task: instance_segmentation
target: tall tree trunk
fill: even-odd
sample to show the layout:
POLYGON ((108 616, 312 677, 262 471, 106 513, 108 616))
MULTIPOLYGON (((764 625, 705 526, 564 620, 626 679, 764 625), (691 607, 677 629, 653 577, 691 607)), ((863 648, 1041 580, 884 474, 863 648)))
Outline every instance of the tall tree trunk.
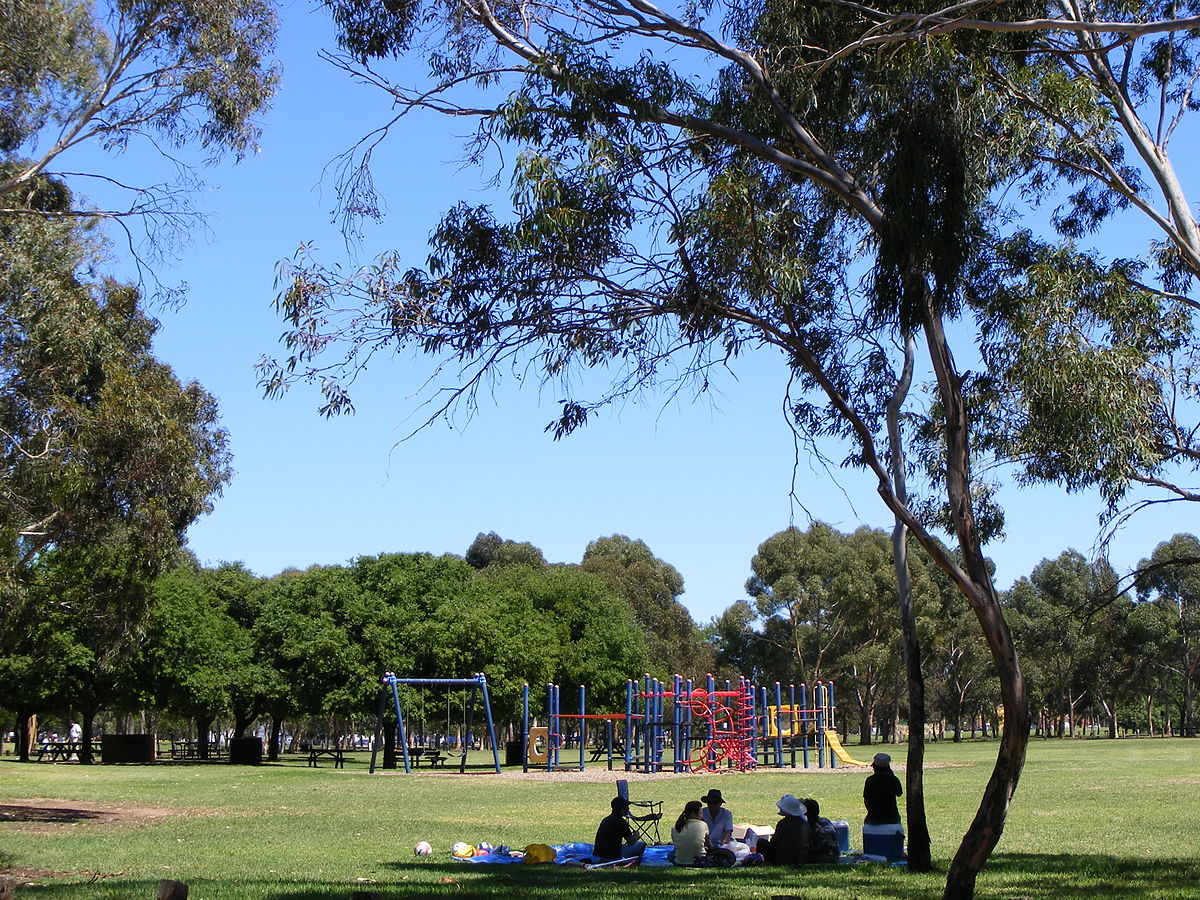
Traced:
POLYGON ((951 863, 943 895, 944 900, 968 900, 973 897, 977 875, 1001 837, 1009 805, 1020 778, 1029 739, 1029 714, 1025 681, 1009 629, 984 556, 971 501, 969 426, 961 379, 956 370, 939 315, 930 303, 924 329, 945 418, 947 496, 967 580, 959 583, 980 624, 999 677, 1005 720, 997 758, 979 807, 951 863))
MULTIPOLYGON (((902 635, 904 667, 908 698, 909 724, 906 771, 906 817, 908 828, 908 865, 911 871, 926 872, 931 871, 931 840, 926 817, 923 784, 926 715, 924 678, 921 668, 921 652, 917 630, 907 550, 908 529, 897 515, 892 534, 893 559, 897 584, 902 635)), ((900 426, 900 413, 910 387, 915 355, 915 340, 910 333, 905 336, 903 370, 887 406, 887 423, 891 474, 894 492, 901 503, 907 505, 904 446, 900 426)))
POLYGON ((78 755, 79 761, 82 765, 92 765, 94 761, 94 755, 92 749, 93 743, 95 718, 98 713, 97 709, 85 708, 81 710, 80 724, 81 728, 81 748, 78 755))
POLYGON ((18 710, 16 718, 16 739, 17 745, 16 750, 19 762, 29 762, 37 739, 37 714, 26 710, 18 710))
POLYGON ((272 715, 268 751, 268 761, 273 762, 277 762, 279 758, 280 750, 282 727, 282 718, 277 715, 272 715))
POLYGON ((209 735, 215 716, 196 717, 197 741, 197 757, 206 760, 210 757, 209 742, 209 735))
POLYGON ((914 537, 957 586, 975 613, 997 670, 1005 716, 1005 725, 994 767, 979 808, 953 860, 944 891, 945 900, 968 900, 973 897, 976 876, 1001 837, 1009 803, 1018 783, 1029 738, 1029 715, 1025 683, 983 551, 973 512, 970 487, 969 428, 961 385, 946 341, 940 316, 929 298, 923 328, 936 377, 945 420, 946 464, 946 493, 962 563, 949 554, 918 517, 896 498, 889 473, 879 460, 871 429, 850 405, 803 342, 780 340, 791 352, 793 362, 810 374, 837 410, 861 439, 862 462, 878 476, 877 492, 894 515, 900 516, 914 537))

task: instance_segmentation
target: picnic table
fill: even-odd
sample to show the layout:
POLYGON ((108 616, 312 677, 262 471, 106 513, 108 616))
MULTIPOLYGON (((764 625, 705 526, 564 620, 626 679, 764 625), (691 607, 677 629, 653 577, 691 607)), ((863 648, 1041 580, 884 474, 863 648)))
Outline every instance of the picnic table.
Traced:
MULTIPOLYGON (((73 755, 77 760, 84 746, 82 741, 48 741, 39 744, 35 752, 39 761, 45 761, 48 757, 50 761, 68 761, 73 755)), ((100 742, 92 741, 92 755, 97 758, 101 752, 100 742)))
MULTIPOLYGON (((608 748, 603 745, 594 746, 591 752, 590 762, 595 763, 608 758, 608 748)), ((625 753, 623 744, 614 744, 612 748, 612 755, 614 759, 623 758, 625 753)))
MULTIPOLYGON (((171 739, 171 759, 193 759, 200 758, 200 741, 193 739, 171 739)), ((220 758, 222 754, 221 745, 214 740, 207 743, 207 758, 212 759, 220 758)))
POLYGON ((308 749, 308 767, 318 767, 320 757, 326 757, 333 759, 335 768, 344 768, 345 764, 345 754, 343 748, 339 745, 329 746, 321 746, 313 745, 308 749))
POLYGON ((439 750, 435 748, 415 748, 413 752, 410 756, 414 766, 419 767, 423 759, 430 767, 443 767, 448 757, 439 750))

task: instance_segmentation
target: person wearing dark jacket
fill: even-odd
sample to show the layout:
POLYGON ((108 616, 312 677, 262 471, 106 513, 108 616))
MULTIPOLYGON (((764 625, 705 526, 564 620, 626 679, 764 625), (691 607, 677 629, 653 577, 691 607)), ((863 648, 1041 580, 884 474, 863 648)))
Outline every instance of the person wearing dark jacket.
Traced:
POLYGON ((645 842, 638 840, 628 821, 629 801, 625 798, 617 796, 610 801, 611 813, 600 822, 593 845, 593 858, 604 861, 626 858, 640 858, 646 847, 645 842))
POLYGON ((759 840, 757 849, 767 863, 782 865, 800 865, 807 862, 809 853, 810 833, 806 817, 806 808, 803 802, 793 795, 789 794, 782 797, 777 804, 781 817, 770 840, 759 840))
POLYGON ((868 777, 864 785, 863 797, 866 810, 865 825, 900 824, 901 820, 897 805, 897 799, 902 793, 902 787, 899 780, 890 768, 891 758, 887 753, 877 753, 872 761, 873 774, 868 777))

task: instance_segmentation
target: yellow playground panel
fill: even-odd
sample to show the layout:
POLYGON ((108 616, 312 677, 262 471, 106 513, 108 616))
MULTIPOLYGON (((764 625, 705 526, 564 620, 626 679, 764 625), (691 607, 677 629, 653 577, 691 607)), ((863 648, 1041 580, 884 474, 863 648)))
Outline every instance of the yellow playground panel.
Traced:
POLYGON ((816 734, 816 725, 813 717, 816 710, 806 710, 798 706, 785 705, 781 706, 769 705, 767 709, 767 737, 773 739, 778 737, 791 738, 816 734))

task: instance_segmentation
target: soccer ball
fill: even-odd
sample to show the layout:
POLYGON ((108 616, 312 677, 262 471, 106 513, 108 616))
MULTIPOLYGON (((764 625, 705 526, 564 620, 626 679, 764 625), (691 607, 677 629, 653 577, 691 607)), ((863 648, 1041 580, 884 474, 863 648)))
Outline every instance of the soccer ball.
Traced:
POLYGON ((414 855, 421 856, 427 856, 432 854, 432 846, 426 841, 418 841, 414 847, 414 855))
POLYGON ((493 849, 489 842, 481 841, 478 845, 478 850, 477 855, 487 855, 491 853, 493 849))
POLYGON ((476 848, 468 843, 459 841, 455 843, 452 848, 452 855, 458 858, 469 858, 474 856, 476 848))

